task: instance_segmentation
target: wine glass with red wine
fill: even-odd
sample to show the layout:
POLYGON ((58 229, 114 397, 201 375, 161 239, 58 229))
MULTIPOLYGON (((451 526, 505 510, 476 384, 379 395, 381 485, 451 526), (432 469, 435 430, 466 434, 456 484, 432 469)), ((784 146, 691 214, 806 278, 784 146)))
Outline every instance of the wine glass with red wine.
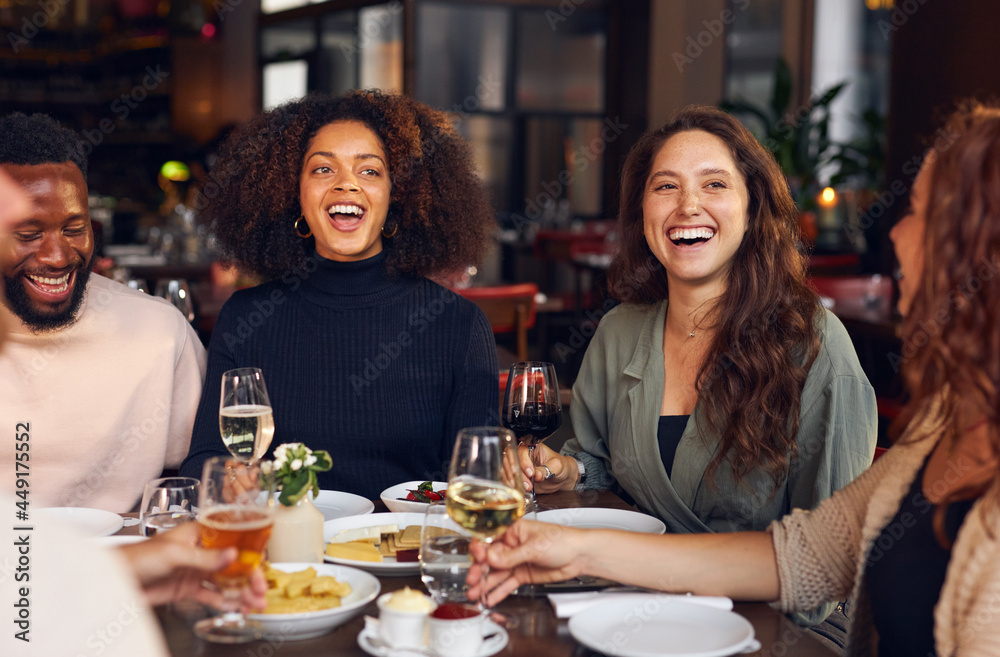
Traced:
MULTIPOLYGON (((534 462, 533 454, 536 446, 555 432, 562 424, 562 409, 554 364, 545 362, 527 361, 513 364, 509 370, 502 414, 502 423, 515 434, 519 444, 527 446, 534 462)), ((533 488, 529 496, 530 508, 534 511, 537 507, 533 488)))

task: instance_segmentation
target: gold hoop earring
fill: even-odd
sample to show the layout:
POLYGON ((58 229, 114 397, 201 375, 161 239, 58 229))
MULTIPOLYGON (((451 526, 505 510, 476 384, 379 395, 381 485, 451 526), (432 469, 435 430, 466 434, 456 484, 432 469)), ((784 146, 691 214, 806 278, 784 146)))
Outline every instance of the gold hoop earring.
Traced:
POLYGON ((395 236, 398 231, 398 223, 393 225, 392 231, 388 234, 386 231, 385 225, 382 226, 381 231, 382 236, 386 238, 391 238, 395 236))
MULTIPOLYGON (((294 222, 294 230, 298 236, 304 239, 311 237, 312 233, 311 228, 309 230, 307 234, 302 234, 300 230, 300 222, 304 219, 304 215, 302 215, 294 222)), ((308 228, 308 222, 307 225, 308 228)))

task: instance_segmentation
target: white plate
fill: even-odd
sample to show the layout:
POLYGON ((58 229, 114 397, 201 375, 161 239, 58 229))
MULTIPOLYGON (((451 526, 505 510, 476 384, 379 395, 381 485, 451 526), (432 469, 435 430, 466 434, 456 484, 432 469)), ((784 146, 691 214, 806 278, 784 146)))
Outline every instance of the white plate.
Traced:
MULTIPOLYGON (((498 653, 507 646, 509 638, 506 630, 487 618, 483 626, 483 634, 486 639, 474 657, 489 657, 498 653)), ((372 634, 372 630, 367 625, 358 636, 358 645, 367 653, 376 657, 403 657, 403 655, 428 655, 428 652, 422 652, 402 650, 392 650, 372 634)))
POLYGON ((369 514, 373 512, 374 508, 373 502, 361 496, 341 491, 322 490, 313 500, 314 505, 323 513, 325 521, 346 517, 369 514))
POLYGON ((68 528, 75 533, 90 537, 107 536, 115 533, 123 527, 124 519, 119 515, 105 510, 80 507, 51 507, 36 509, 31 516, 40 523, 51 524, 57 524, 61 527, 68 528))
MULTIPOLYGON (((423 513, 428 505, 427 503, 406 500, 401 498, 405 498, 409 490, 417 489, 424 481, 416 481, 405 482, 385 489, 380 495, 381 499, 390 512, 406 512, 423 513)), ((447 482, 437 481, 432 481, 433 491, 444 491, 448 486, 447 482)))
POLYGON ((537 512, 537 520, 557 524, 580 528, 617 529, 644 533, 663 534, 666 528, 662 521, 652 516, 628 510, 600 508, 567 508, 537 512))
POLYGON ((733 612, 669 599, 659 600, 653 598, 641 603, 627 600, 611 601, 593 606, 569 619, 569 631, 576 640, 594 650, 613 657, 643 657, 662 656, 685 657, 721 657, 736 654, 755 644, 753 627, 745 618, 733 612))
POLYGON ((112 535, 97 537, 91 539, 93 543, 100 545, 111 547, 118 547, 148 540, 147 537, 139 535, 112 535))
POLYGON ((261 623, 264 628, 265 638, 284 640, 300 640, 314 638, 325 634, 360 614, 364 606, 376 598, 380 592, 380 584, 374 576, 351 567, 318 563, 297 563, 272 563, 270 567, 287 572, 300 571, 310 567, 315 568, 319 576, 333 576, 339 581, 347 582, 352 588, 351 594, 341 599, 341 606, 319 611, 285 614, 246 614, 247 618, 261 623))
MULTIPOLYGON (((341 530, 391 524, 398 525, 400 531, 407 526, 414 525, 422 526, 424 519, 424 513, 378 513, 361 516, 355 516, 324 522, 324 543, 328 541, 341 530)), ((349 565, 379 575, 411 575, 419 572, 419 562, 396 562, 395 557, 387 557, 381 562, 370 562, 347 559, 334 558, 325 556, 327 562, 349 565)))

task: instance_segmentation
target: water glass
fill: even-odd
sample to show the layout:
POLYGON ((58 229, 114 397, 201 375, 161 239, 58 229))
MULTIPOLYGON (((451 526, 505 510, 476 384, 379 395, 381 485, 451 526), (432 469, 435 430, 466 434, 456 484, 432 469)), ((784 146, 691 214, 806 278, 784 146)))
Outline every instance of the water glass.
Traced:
POLYGON ((420 569, 421 579, 435 603, 439 605, 450 602, 455 603, 468 603, 468 587, 466 579, 471 563, 469 552, 469 538, 463 534, 461 528, 448 516, 446 507, 441 504, 432 504, 427 507, 421 534, 420 560, 420 569))
POLYGON ((184 522, 196 520, 198 498, 201 486, 197 479, 186 477, 169 477, 150 481, 145 487, 140 508, 140 530, 143 536, 153 536, 162 531, 166 531, 184 522))

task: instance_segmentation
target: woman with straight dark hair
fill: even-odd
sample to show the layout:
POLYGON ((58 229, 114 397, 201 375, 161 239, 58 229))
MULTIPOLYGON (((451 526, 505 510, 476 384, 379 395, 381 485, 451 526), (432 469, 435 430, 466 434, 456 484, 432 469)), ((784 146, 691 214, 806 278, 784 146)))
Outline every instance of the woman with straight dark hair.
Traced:
MULTIPOLYGON (((802 611, 851 594, 852 624, 845 654, 891 656, 940 655, 973 656, 1000 655, 1000 272, 1000 108, 970 104, 952 116, 945 131, 955 139, 928 155, 910 193, 910 209, 890 233, 901 269, 899 309, 903 316, 903 380, 911 397, 894 426, 895 445, 859 478, 808 513, 797 510, 763 531, 723 535, 655 536, 616 531, 585 530, 521 521, 490 547, 476 544, 473 551, 480 563, 488 558, 492 604, 521 584, 564 580, 583 574, 668 590, 777 602, 784 611, 802 611)), ((472 567, 468 581, 479 584, 479 566, 472 567)))
POLYGON ((679 111, 663 128, 644 135, 628 154, 622 175, 619 222, 620 250, 607 274, 611 294, 622 303, 603 318, 584 358, 570 409, 575 435, 559 453, 537 447, 535 465, 522 454, 522 465, 539 492, 618 485, 645 510, 663 519, 671 532, 686 533, 762 529, 794 508, 810 509, 855 478, 871 464, 877 433, 876 399, 842 323, 820 306, 817 295, 805 283, 806 261, 797 248, 798 214, 782 174, 774 159, 734 117, 715 108, 691 107, 679 111))

